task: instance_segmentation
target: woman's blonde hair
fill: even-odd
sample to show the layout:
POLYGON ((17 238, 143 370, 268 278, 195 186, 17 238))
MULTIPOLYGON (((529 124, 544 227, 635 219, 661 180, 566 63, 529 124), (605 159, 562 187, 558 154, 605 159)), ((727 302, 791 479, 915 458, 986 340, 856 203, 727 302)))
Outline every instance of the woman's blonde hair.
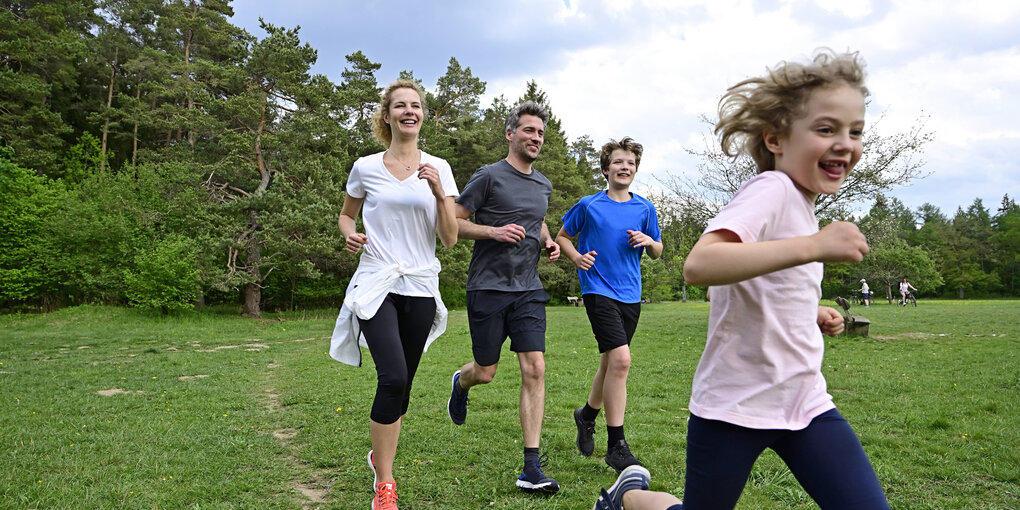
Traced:
POLYGON ((372 124, 373 136, 386 147, 389 147, 392 141, 392 131, 390 125, 384 121, 383 114, 387 112, 392 103, 392 96, 395 91, 402 88, 408 88, 414 90, 419 95, 422 104, 423 118, 424 120, 425 106, 425 94, 422 88, 416 83, 412 81, 403 79, 398 79, 387 86, 384 90, 381 96, 380 106, 374 113, 372 117, 372 124))
POLYGON ((719 118, 714 133, 719 136, 722 152, 731 158, 745 153, 755 161, 759 173, 775 168, 775 158, 765 145, 763 133, 768 132, 783 136, 788 135, 793 121, 806 113, 804 107, 811 93, 818 89, 844 84, 854 87, 867 97, 868 91, 864 84, 864 63, 857 52, 838 54, 828 49, 819 49, 810 63, 781 62, 767 71, 765 76, 747 79, 729 88, 719 102, 719 118))

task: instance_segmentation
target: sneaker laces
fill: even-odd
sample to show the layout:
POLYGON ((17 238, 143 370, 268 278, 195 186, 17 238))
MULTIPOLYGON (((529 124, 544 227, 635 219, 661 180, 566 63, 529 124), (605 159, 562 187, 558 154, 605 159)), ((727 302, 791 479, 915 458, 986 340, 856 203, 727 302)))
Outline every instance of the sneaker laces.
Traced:
POLYGON ((396 508, 396 502, 398 498, 396 491, 395 484, 391 482, 383 482, 376 486, 376 493, 374 507, 379 509, 396 508))
POLYGON ((629 447, 629 445, 626 441, 622 441, 622 445, 619 449, 621 452, 629 456, 632 456, 632 453, 629 447))
POLYGON ((469 401, 468 393, 469 394, 468 390, 463 388, 457 389, 459 386, 459 384, 455 384, 455 394, 458 401, 462 401, 465 407, 469 401))
POLYGON ((535 468, 540 479, 546 478, 542 469, 543 468, 548 466, 549 462, 548 455, 543 453, 537 458, 533 464, 535 468))

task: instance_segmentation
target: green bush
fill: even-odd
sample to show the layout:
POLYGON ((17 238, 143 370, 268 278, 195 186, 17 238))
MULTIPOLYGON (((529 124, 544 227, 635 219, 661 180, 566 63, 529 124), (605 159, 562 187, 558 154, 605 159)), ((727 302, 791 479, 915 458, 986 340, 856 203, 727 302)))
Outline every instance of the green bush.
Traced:
POLYGON ((56 202, 54 192, 47 187, 44 180, 34 175, 33 171, 21 167, 10 161, 14 152, 9 148, 0 146, 0 307, 17 306, 40 301, 45 288, 53 283, 53 276, 44 263, 40 261, 38 254, 45 251, 44 220, 51 214, 56 202))
POLYGON ((142 252, 135 256, 135 271, 125 271, 126 295, 133 304, 141 308, 157 310, 167 314, 192 308, 198 291, 199 271, 196 266, 196 247, 193 241, 181 236, 174 235, 156 243, 151 249, 142 252))

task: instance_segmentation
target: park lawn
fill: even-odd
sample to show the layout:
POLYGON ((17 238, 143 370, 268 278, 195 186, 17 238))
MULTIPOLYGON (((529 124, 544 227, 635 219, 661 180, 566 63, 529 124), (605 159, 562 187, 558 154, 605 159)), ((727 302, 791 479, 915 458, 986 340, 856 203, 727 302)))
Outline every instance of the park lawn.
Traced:
MULTIPOLYGON (((370 447, 367 425, 376 376, 366 350, 359 369, 334 362, 326 353, 335 315, 329 311, 285 313, 261 320, 240 319, 236 310, 209 310, 172 317, 152 316, 132 309, 84 306, 42 315, 0 316, 0 508, 368 508, 372 478, 364 459, 370 447)), ((852 310, 871 319, 871 337, 828 338, 824 370, 837 406, 858 433, 894 508, 1020 508, 1020 334, 1018 301, 921 301, 915 309, 881 304, 852 310)), ((545 473, 558 479, 563 489, 553 497, 527 496, 512 485, 521 467, 521 441, 518 421, 519 369, 508 349, 493 384, 472 389, 467 423, 457 428, 446 416, 450 374, 471 357, 465 312, 452 310, 448 330, 425 355, 416 379, 398 453, 396 472, 402 509, 589 509, 600 487, 609 487, 616 475, 599 457, 605 450, 604 421, 598 420, 595 455, 586 459, 575 452, 572 408, 583 404, 598 358, 583 308, 548 308, 546 416, 542 447, 551 459, 545 473)), ((626 426, 629 443, 652 473, 652 488, 682 495, 687 406, 692 375, 705 341, 707 302, 646 304, 634 342, 626 426)), ((737 508, 815 508, 777 456, 767 451, 757 463, 737 508)))

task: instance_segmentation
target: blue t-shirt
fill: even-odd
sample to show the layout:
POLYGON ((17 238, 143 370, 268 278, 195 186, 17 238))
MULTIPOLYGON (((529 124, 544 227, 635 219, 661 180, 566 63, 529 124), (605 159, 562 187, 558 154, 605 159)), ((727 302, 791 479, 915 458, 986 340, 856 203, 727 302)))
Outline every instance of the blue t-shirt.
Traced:
POLYGON ((640 259, 645 248, 630 247, 628 230, 638 230, 657 241, 662 241, 655 209, 651 202, 632 192, 632 198, 625 202, 617 202, 608 197, 604 190, 596 194, 584 197, 567 212, 562 219, 565 232, 572 237, 579 235, 576 246, 581 255, 593 250, 597 253, 593 266, 586 271, 578 269, 582 294, 600 294, 625 303, 637 303, 641 301, 641 282, 640 259))

